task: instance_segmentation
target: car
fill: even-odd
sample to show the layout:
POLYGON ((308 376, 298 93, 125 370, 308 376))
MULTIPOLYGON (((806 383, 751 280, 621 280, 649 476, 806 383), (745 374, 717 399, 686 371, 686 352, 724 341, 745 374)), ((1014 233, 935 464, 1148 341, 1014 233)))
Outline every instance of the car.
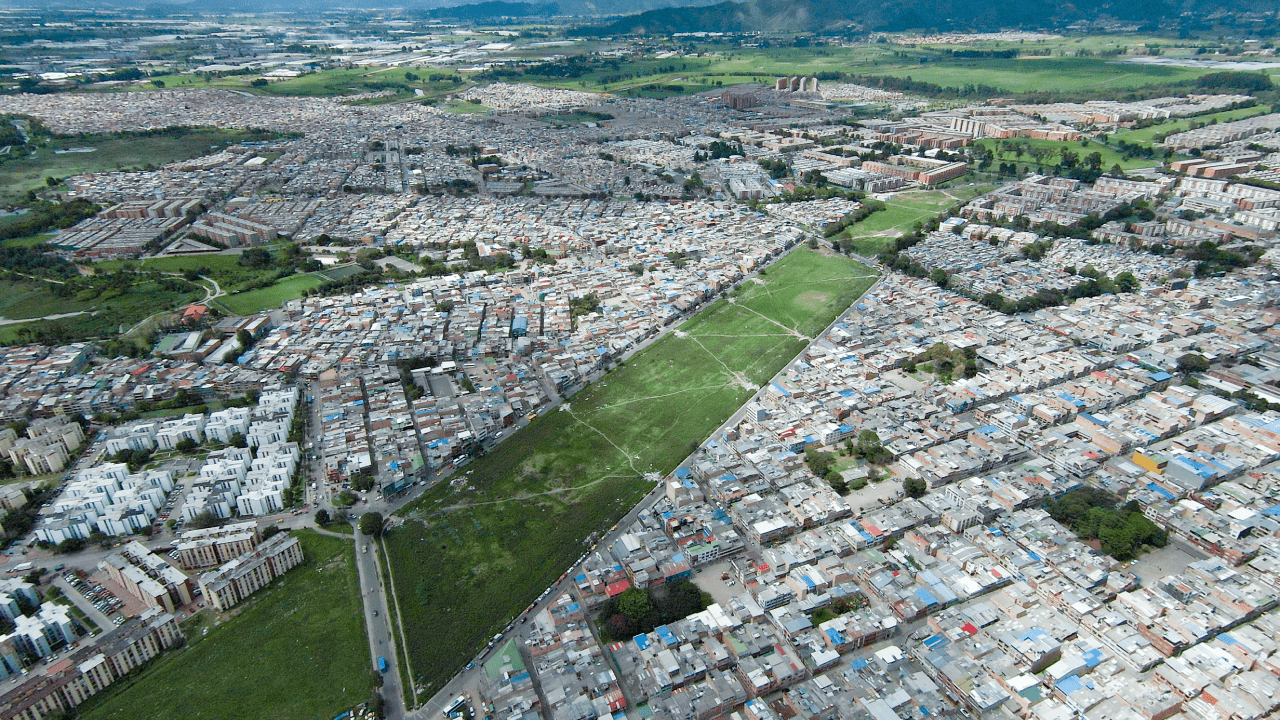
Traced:
POLYGON ((475 665, 474 661, 468 663, 467 664, 464 669, 469 670, 474 669, 475 665))
POLYGON ((376 617, 378 616, 378 612, 375 608, 375 610, 373 610, 373 616, 376 617))

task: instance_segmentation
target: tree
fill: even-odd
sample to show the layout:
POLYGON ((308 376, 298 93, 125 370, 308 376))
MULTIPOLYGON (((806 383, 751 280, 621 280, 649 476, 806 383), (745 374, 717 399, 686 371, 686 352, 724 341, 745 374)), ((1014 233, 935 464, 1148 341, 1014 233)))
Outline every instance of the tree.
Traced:
POLYGON ((904 491, 909 497, 916 498, 923 497, 927 492, 927 484, 923 479, 911 477, 907 477, 904 481, 903 485, 904 491))
POLYGON ((273 524, 267 527, 261 534, 261 540, 265 541, 272 537, 281 533, 282 529, 278 526, 273 524))
POLYGON ((184 439, 175 444, 175 450, 184 454, 189 453, 196 449, 198 445, 193 438, 185 438, 184 439))
POLYGON ((206 510, 196 515, 191 519, 190 524, 193 529, 202 529, 210 527, 218 523, 219 519, 212 511, 206 510))
POLYGON ((359 528, 362 534, 372 537, 376 537, 380 535, 384 526, 384 519, 381 513, 377 512, 368 512, 361 515, 359 522, 359 528))
POLYGON ((253 344, 254 340, 252 334, 247 330, 243 328, 236 331, 237 342, 242 350, 248 350, 253 344))
POLYGON ((315 514, 315 521, 319 526, 324 527, 330 524, 331 518, 327 510, 323 509, 318 509, 315 514))
POLYGON ((66 554, 80 551, 87 545, 84 539, 72 537, 74 538, 67 538, 57 545, 57 552, 60 554, 66 554))
POLYGON ((243 251, 237 263, 242 266, 253 269, 264 269, 272 266, 272 258, 270 252, 261 248, 250 248, 243 251))
POLYGON ((1124 271, 1117 275, 1115 279, 1115 283, 1117 291, 1123 293, 1129 293, 1136 292, 1139 288, 1139 283, 1133 273, 1128 271, 1124 271))
POLYGON ((1195 353, 1187 353, 1177 359, 1177 370, 1181 373, 1202 372, 1207 371, 1210 367, 1209 361, 1202 355, 1195 353))
POLYGON ((633 587, 626 590, 618 596, 617 606, 619 611, 634 622, 639 622, 652 612, 654 608, 648 594, 644 591, 633 587))
POLYGON ((229 444, 234 447, 241 448, 247 448, 247 441, 245 437, 242 433, 234 433, 229 439, 229 444))
POLYGON ((350 484, 353 489, 360 492, 365 492, 372 489, 374 485, 374 479, 370 468, 364 468, 350 475, 350 484))

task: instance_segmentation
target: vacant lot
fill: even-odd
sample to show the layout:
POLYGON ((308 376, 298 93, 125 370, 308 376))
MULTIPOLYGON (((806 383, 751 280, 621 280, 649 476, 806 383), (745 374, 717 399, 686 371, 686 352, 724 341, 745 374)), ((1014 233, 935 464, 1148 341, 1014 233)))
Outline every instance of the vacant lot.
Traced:
POLYGON ((204 292, 195 286, 184 282, 179 282, 186 290, 169 289, 140 275, 132 284, 119 288, 109 288, 102 284, 93 284, 69 297, 57 297, 51 290, 52 284, 39 281, 21 282, 11 281, 0 288, 0 315, 11 320, 82 311, 87 314, 54 320, 12 324, 0 326, 0 343, 44 341, 67 342, 80 339, 110 336, 122 327, 127 330, 141 320, 159 311, 171 309, 204 296, 204 292))
POLYGON ((189 720, 219 719, 231 716, 248 720, 328 718, 366 699, 371 689, 367 641, 365 635, 351 543, 307 531, 297 531, 307 560, 250 599, 248 606, 187 649, 175 651, 147 668, 123 690, 110 692, 108 697, 81 713, 88 720, 124 720, 180 717, 189 720))
POLYGON ((397 580, 398 600, 407 630, 413 667, 430 694, 438 688, 584 551, 583 539, 593 531, 605 531, 653 487, 643 473, 666 474, 804 346, 804 337, 824 328, 875 280, 870 269, 850 260, 799 249, 727 300, 718 301, 572 399, 565 411, 546 414, 470 465, 467 488, 435 487, 405 511, 407 522, 388 536, 387 547, 397 580))
POLYGON ((885 209, 875 213, 843 231, 841 237, 865 238, 864 242, 858 243, 858 251, 864 255, 873 255, 891 238, 911 231, 916 222, 922 222, 961 200, 967 200, 986 190, 991 186, 963 186, 952 190, 910 191, 896 193, 884 201, 885 209), (879 234, 879 238, 869 237, 879 234))
POLYGON ((218 300, 232 312, 238 315, 248 315, 266 310, 279 308, 283 302, 301 297, 306 291, 321 286, 321 280, 315 274, 307 273, 289 276, 268 287, 222 297, 218 300))

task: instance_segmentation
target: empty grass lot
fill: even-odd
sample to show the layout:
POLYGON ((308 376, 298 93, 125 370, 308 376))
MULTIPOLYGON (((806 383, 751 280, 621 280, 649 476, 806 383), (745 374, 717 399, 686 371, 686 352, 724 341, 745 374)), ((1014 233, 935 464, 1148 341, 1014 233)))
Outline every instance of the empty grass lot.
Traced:
POLYGON ((308 531, 297 531, 307 560, 251 598, 241 612, 200 638, 198 629, 190 629, 197 640, 189 648, 170 652, 145 669, 122 690, 109 690, 106 699, 92 702, 80 715, 88 720, 152 720, 156 718, 267 720, 329 718, 367 698, 371 689, 368 646, 363 624, 352 543, 308 531))
POLYGON ((175 307, 204 296, 203 291, 193 286, 189 291, 177 291, 164 288, 158 283, 142 278, 137 282, 122 289, 104 289, 94 286, 69 297, 58 297, 53 294, 50 284, 39 281, 11 281, 0 287, 0 316, 9 319, 22 319, 74 312, 94 313, 58 319, 0 326, 0 342, 29 342, 33 340, 22 331, 58 327, 60 334, 55 336, 63 341, 111 335, 121 327, 128 328, 157 311, 175 307))
POLYGON ((921 222, 961 200, 967 200, 991 188, 984 186, 960 186, 953 190, 911 191, 896 193, 883 201, 886 207, 843 231, 841 237, 854 238, 857 252, 865 256, 874 256, 894 238, 911 230, 916 222, 921 222))
POLYGON ((1129 143, 1151 144, 1156 141, 1157 136, 1161 137, 1188 130, 1193 124, 1206 125, 1215 121, 1219 123, 1229 122, 1268 113, 1270 108, 1266 106, 1256 107, 1242 108, 1166 122, 1144 128, 1117 132, 1111 137, 1112 142, 1123 140, 1129 143))
POLYGON ((320 279, 313 273, 293 275, 280 280, 270 287, 252 290, 222 297, 218 301, 236 315, 250 315, 264 310, 277 309, 283 302, 299 298, 308 290, 319 287, 322 283, 320 279))
POLYGON ((461 490, 438 485, 405 510, 406 522, 386 538, 414 668, 429 695, 435 691, 585 550, 582 540, 593 531, 607 530, 653 487, 643 473, 666 474, 805 346, 806 337, 818 333, 874 282, 873 271, 847 258, 800 249, 769 268, 766 276, 747 282, 731 299, 717 301, 569 401, 568 410, 545 414, 469 466, 469 486, 461 490))

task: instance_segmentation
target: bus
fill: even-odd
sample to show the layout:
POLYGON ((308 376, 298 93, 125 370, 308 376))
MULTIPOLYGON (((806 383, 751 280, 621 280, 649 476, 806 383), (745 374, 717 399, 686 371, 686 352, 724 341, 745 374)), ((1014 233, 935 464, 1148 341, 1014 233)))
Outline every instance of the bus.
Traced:
POLYGON ((386 673, 388 669, 388 664, 385 658, 381 656, 378 659, 378 665, 380 673, 386 673))
POLYGON ((452 717, 466 707, 466 695, 458 695, 443 711, 443 716, 447 718, 452 717))

